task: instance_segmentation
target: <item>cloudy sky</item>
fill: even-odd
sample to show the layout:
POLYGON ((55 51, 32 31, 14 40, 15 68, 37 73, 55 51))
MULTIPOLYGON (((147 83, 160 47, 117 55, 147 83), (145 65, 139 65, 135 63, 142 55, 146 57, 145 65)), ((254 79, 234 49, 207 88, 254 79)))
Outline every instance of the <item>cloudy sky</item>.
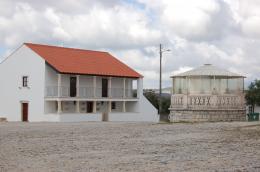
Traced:
POLYGON ((246 83, 260 77, 260 0, 98 0, 43 0, 0 0, 0 60, 8 55, 24 42, 30 42, 98 50, 104 50, 109 52, 141 73, 145 76, 144 83, 144 88, 154 88, 158 87, 159 59, 158 47, 161 42, 166 49, 171 49, 171 52, 164 52, 163 57, 163 88, 171 85, 169 76, 177 72, 188 70, 206 63, 210 63, 247 76, 246 83))

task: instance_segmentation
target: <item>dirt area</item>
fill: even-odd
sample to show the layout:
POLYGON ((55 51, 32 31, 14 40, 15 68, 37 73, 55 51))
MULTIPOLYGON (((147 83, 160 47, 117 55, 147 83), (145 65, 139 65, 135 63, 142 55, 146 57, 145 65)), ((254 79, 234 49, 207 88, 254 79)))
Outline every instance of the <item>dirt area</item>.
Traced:
POLYGON ((41 172, 85 171, 89 172, 102 171, 106 172, 131 171, 163 172, 174 171, 260 171, 260 122, 203 123, 191 124, 186 123, 170 124, 134 123, 93 123, 87 122, 85 123, 0 123, 0 171, 41 172))

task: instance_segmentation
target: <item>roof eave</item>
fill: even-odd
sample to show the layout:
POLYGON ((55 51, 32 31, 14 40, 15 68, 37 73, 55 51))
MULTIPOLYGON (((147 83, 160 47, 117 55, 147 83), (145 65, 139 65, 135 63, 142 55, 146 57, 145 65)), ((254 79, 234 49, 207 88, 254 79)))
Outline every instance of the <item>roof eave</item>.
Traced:
POLYGON ((220 75, 173 75, 175 76, 171 76, 170 78, 185 77, 203 77, 208 76, 208 77, 210 76, 215 77, 213 76, 217 77, 230 78, 246 78, 246 76, 242 76, 238 75, 234 76, 236 75, 232 76, 220 75))

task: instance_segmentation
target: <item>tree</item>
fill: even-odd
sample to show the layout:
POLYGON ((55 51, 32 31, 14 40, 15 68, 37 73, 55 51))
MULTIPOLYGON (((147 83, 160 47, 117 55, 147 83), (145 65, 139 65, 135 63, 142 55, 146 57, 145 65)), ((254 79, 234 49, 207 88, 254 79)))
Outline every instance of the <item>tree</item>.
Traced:
MULTIPOLYGON (((152 104, 152 105, 158 109, 159 107, 159 95, 153 92, 145 92, 144 95, 152 104)), ((170 96, 166 97, 167 96, 163 96, 161 101, 162 105, 161 114, 163 115, 167 115, 169 114, 170 100, 170 96)))
POLYGON ((158 109, 159 107, 158 95, 153 92, 145 92, 144 95, 150 102, 154 107, 158 109))
POLYGON ((251 82, 246 93, 245 99, 246 98, 247 105, 250 105, 252 108, 252 112, 254 112, 255 105, 260 105, 260 80, 258 80, 256 79, 255 81, 251 82))

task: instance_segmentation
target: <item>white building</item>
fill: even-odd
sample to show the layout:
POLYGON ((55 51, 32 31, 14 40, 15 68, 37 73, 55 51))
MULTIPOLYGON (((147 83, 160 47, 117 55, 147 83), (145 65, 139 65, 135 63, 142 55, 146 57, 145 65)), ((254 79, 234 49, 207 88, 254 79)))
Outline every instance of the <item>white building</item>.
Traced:
POLYGON ((205 64, 205 65, 189 71, 176 75, 172 76, 173 82, 173 93, 171 97, 170 117, 170 121, 174 122, 183 121, 242 121, 246 120, 246 110, 244 90, 244 76, 239 75, 219 68, 209 64, 205 64))
POLYGON ((106 52, 93 51, 44 45, 25 43, 3 61, 0 65, 0 117, 7 118, 8 121, 62 121, 66 122, 79 121, 100 121, 104 120, 113 121, 152 121, 157 122, 159 118, 157 111, 143 95, 143 83, 141 75, 106 52))

